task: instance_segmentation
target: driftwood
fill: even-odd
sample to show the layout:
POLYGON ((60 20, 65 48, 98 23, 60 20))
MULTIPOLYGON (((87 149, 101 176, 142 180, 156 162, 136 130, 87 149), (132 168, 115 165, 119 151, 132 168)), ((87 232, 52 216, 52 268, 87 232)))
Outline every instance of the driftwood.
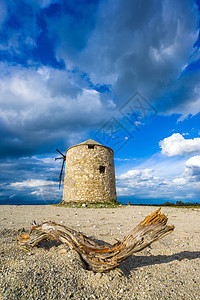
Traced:
POLYGON ((118 241, 112 245, 107 244, 99 245, 93 241, 93 240, 79 232, 63 225, 57 224, 53 222, 45 222, 41 225, 33 224, 30 234, 26 235, 22 235, 18 237, 19 244, 24 245, 34 246, 44 239, 60 241, 68 245, 70 249, 73 249, 78 252, 85 264, 87 269, 92 270, 95 272, 106 272, 117 267, 119 263, 125 260, 133 254, 142 250, 157 240, 170 233, 174 230, 174 226, 166 225, 168 219, 165 215, 160 213, 160 207, 159 209, 147 217, 122 240, 122 242, 118 241))

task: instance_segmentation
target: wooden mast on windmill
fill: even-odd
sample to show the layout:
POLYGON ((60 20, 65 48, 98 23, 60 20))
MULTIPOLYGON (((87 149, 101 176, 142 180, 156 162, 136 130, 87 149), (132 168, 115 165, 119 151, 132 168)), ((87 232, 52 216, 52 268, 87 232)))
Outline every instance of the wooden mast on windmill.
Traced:
POLYGON ((57 149, 55 150, 60 153, 62 156, 57 158, 55 158, 55 160, 62 159, 63 159, 61 170, 59 177, 59 189, 60 189, 62 178, 62 174, 64 166, 64 164, 66 160, 66 156, 57 149))

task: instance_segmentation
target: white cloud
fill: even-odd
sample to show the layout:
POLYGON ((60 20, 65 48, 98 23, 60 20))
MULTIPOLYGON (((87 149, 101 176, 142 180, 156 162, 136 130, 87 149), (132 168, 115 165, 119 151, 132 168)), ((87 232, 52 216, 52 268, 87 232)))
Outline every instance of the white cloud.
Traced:
POLYGON ((117 189, 120 194, 126 193, 129 194, 131 190, 131 193, 135 193, 139 191, 141 191, 141 189, 146 189, 153 188, 156 184, 156 183, 159 179, 159 177, 154 176, 154 170, 150 169, 132 169, 121 175, 117 177, 117 189))
POLYGON ((188 181, 184 178, 175 178, 173 181, 174 184, 178 186, 181 185, 185 185, 187 182, 188 181))
POLYGON ((58 185, 58 182, 47 181, 39 179, 29 179, 31 180, 27 180, 19 182, 15 182, 10 184, 12 187, 19 188, 36 188, 45 186, 49 186, 53 184, 54 185, 58 185))
POLYGON ((184 159, 178 159, 175 157, 166 157, 159 161, 160 157, 161 156, 157 155, 138 166, 125 172, 117 177, 117 191, 119 196, 132 195, 139 198, 153 198, 164 199, 168 201, 176 199, 186 200, 193 200, 198 201, 200 193, 200 156, 195 156, 185 161, 184 159))
POLYGON ((166 155, 170 157, 171 156, 182 155, 189 154, 197 152, 200 152, 200 138, 189 139, 185 139, 182 135, 178 133, 174 133, 173 135, 159 142, 160 147, 162 150, 162 154, 166 155))
POLYGON ((200 182, 200 155, 197 155, 192 157, 185 162, 185 174, 186 178, 187 178, 191 181, 193 181, 200 182))
POLYGON ((152 178, 152 169, 133 169, 135 170, 130 170, 126 173, 119 176, 119 179, 127 179, 134 178, 138 180, 138 179, 141 180, 145 180, 151 178, 152 178))
POLYGON ((198 156, 194 156, 187 160, 185 164, 185 165, 187 168, 191 168, 192 166, 192 168, 196 167, 200 169, 200 155, 196 155, 198 156))
POLYGON ((62 195, 61 196, 62 193, 60 189, 59 191, 58 185, 58 181, 55 181, 51 179, 50 180, 38 179, 29 179, 27 180, 20 181, 18 182, 14 182, 6 186, 10 194, 11 193, 15 193, 14 197, 13 198, 17 195, 22 195, 22 199, 24 198, 29 199, 33 199, 34 196, 43 201, 46 201, 47 204, 51 202, 52 201, 56 202, 61 201, 62 195))

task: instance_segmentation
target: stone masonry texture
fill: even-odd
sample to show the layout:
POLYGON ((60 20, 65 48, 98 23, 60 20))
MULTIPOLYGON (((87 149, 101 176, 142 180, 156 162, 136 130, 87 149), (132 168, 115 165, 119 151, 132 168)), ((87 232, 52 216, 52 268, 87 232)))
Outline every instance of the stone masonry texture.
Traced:
POLYGON ((88 145, 86 140, 86 142, 69 148, 66 152, 66 158, 65 171, 63 193, 63 202, 106 202, 116 198, 115 175, 113 152, 110 148, 97 143, 94 141, 92 142, 96 143, 92 145, 88 145))

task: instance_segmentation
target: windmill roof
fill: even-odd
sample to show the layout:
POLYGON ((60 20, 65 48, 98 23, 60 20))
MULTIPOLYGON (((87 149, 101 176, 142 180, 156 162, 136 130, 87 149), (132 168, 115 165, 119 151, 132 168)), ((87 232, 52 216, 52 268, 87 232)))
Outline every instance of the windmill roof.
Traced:
POLYGON ((103 145, 91 139, 89 139, 85 141, 76 145, 72 146, 67 149, 67 151, 72 148, 75 147, 83 145, 96 145, 104 147, 110 149, 113 153, 113 151, 110 147, 106 146, 103 145))
POLYGON ((77 145, 84 145, 82 144, 89 145, 101 145, 101 146, 103 145, 91 139, 89 139, 77 145))

